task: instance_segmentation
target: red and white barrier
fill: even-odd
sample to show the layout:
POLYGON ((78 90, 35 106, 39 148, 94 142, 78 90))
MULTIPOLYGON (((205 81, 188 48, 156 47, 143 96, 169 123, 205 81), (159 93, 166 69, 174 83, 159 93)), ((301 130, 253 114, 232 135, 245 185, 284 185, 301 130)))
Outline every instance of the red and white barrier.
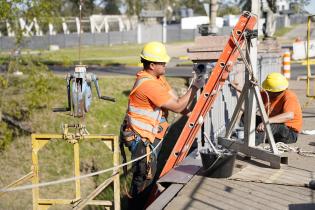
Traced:
POLYGON ((290 79, 291 73, 291 64, 290 55, 290 51, 285 51, 283 55, 282 71, 282 74, 288 79, 290 79))

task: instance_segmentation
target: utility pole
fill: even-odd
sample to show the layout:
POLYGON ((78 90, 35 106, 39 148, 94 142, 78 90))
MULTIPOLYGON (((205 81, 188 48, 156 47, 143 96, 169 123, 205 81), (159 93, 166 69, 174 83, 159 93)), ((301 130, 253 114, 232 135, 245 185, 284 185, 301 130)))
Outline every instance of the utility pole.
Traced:
POLYGON ((217 26, 216 25, 216 20, 218 7, 217 0, 210 0, 209 9, 210 14, 209 15, 210 20, 209 21, 209 34, 213 35, 217 34, 218 30, 217 26))
POLYGON ((164 14, 162 28, 162 42, 165 43, 167 42, 167 9, 169 5, 169 1, 168 0, 164 3, 166 4, 164 5, 161 4, 161 10, 164 11, 164 14))
MULTIPOLYGON (((254 91, 249 89, 247 98, 245 98, 245 110, 248 110, 243 114, 245 114, 245 118, 248 123, 245 124, 244 133, 245 137, 245 141, 248 141, 247 145, 251 147, 255 146, 255 140, 256 118, 256 109, 257 105, 254 93, 254 91)), ((252 65, 253 75, 257 76, 257 38, 256 38, 251 39, 250 53, 249 57, 252 65)), ((259 13, 260 9, 259 2, 261 0, 252 0, 251 7, 251 12, 259 17, 259 13)), ((250 80, 248 71, 245 71, 245 82, 249 82, 250 80)), ((257 29, 259 18, 257 18, 257 22, 255 28, 253 29, 257 29)), ((246 87, 249 87, 249 84, 245 84, 246 87)))

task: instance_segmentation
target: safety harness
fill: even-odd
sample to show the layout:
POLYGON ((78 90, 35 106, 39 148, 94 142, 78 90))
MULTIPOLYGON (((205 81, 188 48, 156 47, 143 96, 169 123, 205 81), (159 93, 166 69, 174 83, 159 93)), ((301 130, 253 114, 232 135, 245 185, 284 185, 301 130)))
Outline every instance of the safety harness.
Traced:
MULTIPOLYGON (((136 119, 132 119, 126 114, 120 130, 120 147, 123 163, 126 163, 127 160, 125 151, 124 150, 124 145, 127 146, 132 153, 135 152, 137 146, 140 141, 144 141, 143 142, 146 148, 146 163, 147 167, 146 174, 146 179, 153 179, 152 172, 151 163, 153 154, 157 159, 157 155, 154 151, 151 155, 149 155, 151 151, 153 151, 154 147, 153 143, 147 138, 141 137, 141 135, 129 127, 131 122, 132 123, 141 128, 148 131, 150 130, 154 134, 156 138, 162 140, 168 128, 168 124, 166 118, 162 116, 162 111, 160 108, 156 109, 152 112, 144 111, 133 106, 129 105, 127 112, 131 111, 142 114, 149 117, 156 118, 159 122, 158 127, 156 128, 141 122, 137 121, 136 119)), ((145 81, 153 79, 148 77, 147 77, 143 77, 138 79, 135 84, 130 94, 130 95, 145 81)), ((125 176, 127 173, 127 165, 123 169, 125 176)))

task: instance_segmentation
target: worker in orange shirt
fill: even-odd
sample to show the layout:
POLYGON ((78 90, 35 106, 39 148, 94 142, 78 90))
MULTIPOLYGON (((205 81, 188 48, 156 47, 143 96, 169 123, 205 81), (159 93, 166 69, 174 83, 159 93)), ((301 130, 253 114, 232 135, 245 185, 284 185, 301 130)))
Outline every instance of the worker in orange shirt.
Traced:
MULTIPOLYGON (((266 79, 263 81, 262 86, 267 92, 261 92, 262 97, 265 107, 267 113, 269 112, 269 121, 274 138, 276 142, 293 143, 297 142, 298 134, 302 129, 302 113, 300 104, 296 95, 294 92, 288 89, 289 84, 286 78, 282 74, 274 72, 267 75, 266 79), (268 100, 267 93, 269 97, 269 105, 268 100)), ((257 127, 256 128, 256 145, 263 142, 265 127, 260 117, 257 117, 256 120, 257 127)))
MULTIPOLYGON (((170 60, 165 47, 161 42, 149 42, 144 47, 140 55, 143 66, 143 70, 139 71, 136 76, 136 80, 129 96, 128 108, 124 122, 121 128, 121 139, 131 152, 131 158, 135 159, 152 151, 163 138, 168 128, 167 115, 168 110, 178 113, 187 114, 188 112, 187 107, 194 97, 198 89, 204 85, 204 77, 198 77, 184 95, 180 97, 176 96, 167 82, 164 76, 166 69, 166 65, 170 60)), ((150 155, 134 163, 132 167, 133 175, 130 191, 131 199, 128 206, 129 209, 142 209, 144 201, 142 194, 147 187, 151 185, 156 171, 157 159, 160 147, 150 155)))
MULTIPOLYGON (((262 86, 265 91, 262 91, 261 94, 267 115, 269 112, 269 122, 271 127, 272 133, 276 142, 283 142, 288 144, 297 142, 298 134, 302 129, 302 113, 300 104, 297 97, 295 93, 288 89, 289 84, 286 78, 282 74, 275 72, 271 72, 273 73, 268 74, 265 80, 263 81, 262 86), (267 102, 269 97, 269 103, 267 102)), ((266 136, 265 133, 265 127, 260 116, 259 112, 256 116, 256 145, 263 143, 266 136)), ((242 92, 238 82, 236 80, 231 83, 231 86, 239 92, 242 92)), ((244 124, 243 120, 244 114, 241 118, 240 126, 244 124)))

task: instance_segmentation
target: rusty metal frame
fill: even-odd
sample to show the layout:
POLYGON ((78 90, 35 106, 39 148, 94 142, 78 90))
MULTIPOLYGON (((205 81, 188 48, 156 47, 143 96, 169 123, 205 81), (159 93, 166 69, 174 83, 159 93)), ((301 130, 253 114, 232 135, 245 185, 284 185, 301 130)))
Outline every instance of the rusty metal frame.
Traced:
MULTIPOLYGON (((74 209, 83 209, 87 205, 100 205, 110 207, 114 207, 115 210, 120 210, 120 178, 119 171, 120 170, 116 169, 110 178, 106 180, 100 185, 84 199, 81 198, 81 190, 80 179, 75 180, 75 199, 41 199, 40 196, 39 188, 33 188, 32 192, 33 194, 33 210, 46 210, 53 205, 62 204, 72 204, 74 209), (114 202, 110 201, 100 200, 92 200, 104 189, 113 182, 114 190, 114 202)), ((38 152, 48 143, 53 139, 62 140, 68 140, 70 139, 65 139, 65 135, 59 134, 31 134, 32 142, 32 182, 34 185, 39 184, 39 161, 38 152)), ((108 148, 113 151, 113 165, 118 167, 119 163, 119 146, 118 137, 114 135, 85 135, 80 137, 80 141, 89 140, 100 140, 105 143, 108 148)), ((73 144, 74 156, 74 173, 76 177, 80 175, 79 145, 79 140, 69 142, 73 144)))

